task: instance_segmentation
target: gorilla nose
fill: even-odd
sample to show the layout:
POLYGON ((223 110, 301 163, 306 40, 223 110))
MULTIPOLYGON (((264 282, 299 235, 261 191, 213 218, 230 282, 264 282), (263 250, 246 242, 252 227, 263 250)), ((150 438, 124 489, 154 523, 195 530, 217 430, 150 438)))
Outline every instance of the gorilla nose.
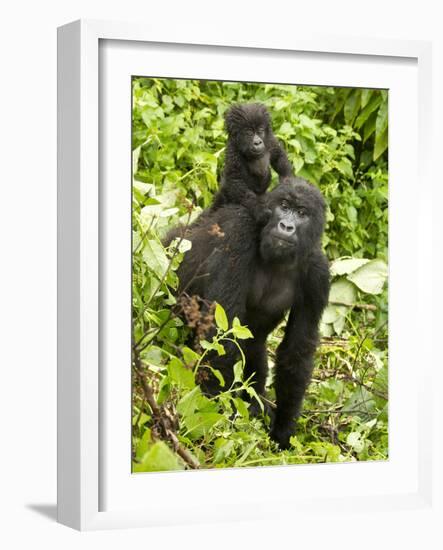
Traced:
POLYGON ((255 137, 253 141, 253 143, 254 147, 259 148, 263 143, 262 139, 259 137, 255 137))
POLYGON ((295 230, 295 225, 289 222, 285 221, 280 221, 278 225, 279 231, 283 234, 287 236, 290 236, 294 234, 295 230))

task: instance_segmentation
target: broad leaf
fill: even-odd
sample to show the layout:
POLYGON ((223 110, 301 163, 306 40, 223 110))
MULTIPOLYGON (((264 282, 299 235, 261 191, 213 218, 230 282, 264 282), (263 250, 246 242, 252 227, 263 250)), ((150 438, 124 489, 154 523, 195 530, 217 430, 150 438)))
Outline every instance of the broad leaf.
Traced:
POLYGON ((367 263, 349 275, 348 274, 348 279, 364 292, 377 295, 381 293, 388 276, 388 271, 386 263, 380 259, 376 259, 367 263))
POLYGON ((173 358, 168 365, 168 370, 171 381, 179 386, 190 389, 192 389, 195 387, 195 383, 193 371, 185 367, 178 358, 173 358))
POLYGON ((181 470, 185 468, 179 461, 177 457, 162 440, 154 443, 141 459, 141 463, 134 463, 133 468, 133 472, 149 472, 162 471, 181 470))
POLYGON ((356 297, 356 290, 354 285, 344 278, 342 278, 332 283, 329 296, 329 302, 336 303, 343 305, 351 305, 355 303, 356 297))
POLYGON ((334 261, 331 265, 330 271, 332 276, 348 274, 354 272, 355 270, 369 262, 370 260, 366 259, 352 258, 346 258, 344 259, 339 259, 334 261))
POLYGON ((153 240, 146 240, 143 249, 143 258, 146 263, 149 270, 153 272, 159 280, 161 279, 165 273, 169 265, 169 261, 163 248, 157 241, 153 240))
POLYGON ((216 304, 215 315, 215 320, 218 328, 225 332, 228 330, 229 326, 227 317, 224 308, 218 303, 216 304))
POLYGON ((202 437, 218 422, 223 418, 223 415, 218 413, 212 412, 199 412, 194 414, 193 414, 186 417, 185 420, 186 427, 189 432, 189 435, 193 438, 198 438, 202 437))

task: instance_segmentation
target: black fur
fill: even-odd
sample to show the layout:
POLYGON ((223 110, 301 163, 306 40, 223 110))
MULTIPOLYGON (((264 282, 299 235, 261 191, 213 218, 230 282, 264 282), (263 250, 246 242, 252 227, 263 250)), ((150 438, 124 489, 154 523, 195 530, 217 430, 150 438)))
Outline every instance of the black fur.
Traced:
POLYGON ((225 119, 228 138, 226 149, 225 165, 221 180, 221 187, 214 200, 212 210, 215 210, 227 204, 239 204, 246 207, 253 215, 258 222, 264 223, 268 217, 260 198, 268 188, 271 180, 271 166, 277 171, 281 182, 292 176, 292 167, 282 146, 272 132, 270 115, 265 105, 258 103, 252 104, 238 104, 233 106, 226 112, 225 119))
MULTIPOLYGON (((322 252, 320 243, 324 222, 324 199, 317 189, 303 180, 294 177, 290 182, 281 184, 266 196, 266 203, 272 213, 269 221, 264 227, 260 226, 247 208, 239 205, 227 205, 201 217, 186 232, 186 238, 192 241, 192 249, 187 252, 179 270, 180 285, 189 295, 197 295, 209 302, 217 301, 224 307, 230 322, 236 316, 253 331, 254 339, 242 341, 246 362, 246 377, 252 376, 256 391, 263 395, 268 367, 266 344, 267 336, 281 321, 289 310, 284 337, 277 350, 275 377, 277 408, 270 435, 283 448, 287 448, 295 427, 295 419, 299 414, 305 390, 310 381, 318 335, 318 324, 328 298, 329 286, 328 262, 322 252)), ((228 386, 233 382, 232 366, 238 359, 238 349, 233 345, 226 345, 226 355, 210 359, 212 366, 220 370, 228 386)), ((208 392, 213 394, 220 390, 217 380, 211 377, 201 385, 208 392)), ((169 234, 168 241, 179 235, 182 230, 176 229, 169 234)))

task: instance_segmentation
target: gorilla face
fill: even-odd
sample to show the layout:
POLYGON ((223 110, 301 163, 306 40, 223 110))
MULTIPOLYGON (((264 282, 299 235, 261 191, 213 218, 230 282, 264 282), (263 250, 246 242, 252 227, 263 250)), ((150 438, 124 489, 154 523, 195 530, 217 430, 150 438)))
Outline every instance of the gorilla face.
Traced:
POLYGON ((268 194, 266 206, 272 211, 268 224, 262 229, 260 243, 260 255, 265 262, 280 263, 292 263, 297 259, 305 257, 312 249, 318 245, 323 231, 325 204, 320 192, 313 186, 298 178, 294 178, 287 183, 281 184, 268 194))
POLYGON ((227 130, 230 138, 234 140, 238 148, 242 155, 249 159, 257 159, 263 157, 269 148, 269 144, 270 116, 265 106, 260 104, 244 104, 232 106, 225 116, 227 130))

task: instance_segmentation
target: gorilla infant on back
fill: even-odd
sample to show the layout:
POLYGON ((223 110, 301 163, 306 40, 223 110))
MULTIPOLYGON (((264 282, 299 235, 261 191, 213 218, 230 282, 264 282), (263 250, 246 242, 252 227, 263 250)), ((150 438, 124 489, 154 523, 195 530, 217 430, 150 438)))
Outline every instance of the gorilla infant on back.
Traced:
MULTIPOLYGON (((328 299, 329 287, 328 262, 321 249, 325 204, 322 196, 316 188, 300 178, 293 178, 266 195, 266 206, 271 212, 269 220, 264 227, 260 225, 248 208, 234 204, 226 205, 204 215, 187 229, 177 228, 168 235, 167 242, 184 233, 185 238, 192 241, 192 248, 187 252, 179 269, 180 288, 190 295, 199 295, 206 303, 216 301, 223 306, 231 323, 235 316, 252 331, 254 339, 240 341, 246 360, 244 378, 251 378, 257 394, 264 394, 266 377, 268 371, 266 342, 269 335, 289 312, 284 337, 277 350, 275 369, 276 412, 270 434, 283 450, 290 445, 289 441, 295 430, 295 419, 299 415, 305 391, 310 381, 313 367, 313 357, 318 341, 318 324, 328 299)), ((221 372, 228 388, 233 380, 233 367, 239 356, 238 347, 227 343, 225 356, 212 355, 209 359, 210 364, 221 372)), ((218 381, 211 376, 202 385, 206 392, 213 394, 221 390, 218 381)))
POLYGON ((240 204, 248 209, 258 223, 266 223, 269 213, 265 207, 262 199, 271 181, 271 166, 276 170, 281 183, 292 176, 292 167, 284 149, 273 133, 271 123, 271 118, 266 106, 258 102, 250 104, 237 104, 231 107, 225 114, 226 129, 228 134, 224 169, 222 174, 220 191, 216 194, 211 210, 213 211, 227 204, 240 204))

